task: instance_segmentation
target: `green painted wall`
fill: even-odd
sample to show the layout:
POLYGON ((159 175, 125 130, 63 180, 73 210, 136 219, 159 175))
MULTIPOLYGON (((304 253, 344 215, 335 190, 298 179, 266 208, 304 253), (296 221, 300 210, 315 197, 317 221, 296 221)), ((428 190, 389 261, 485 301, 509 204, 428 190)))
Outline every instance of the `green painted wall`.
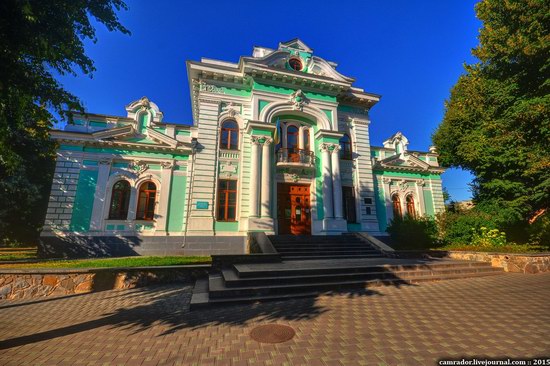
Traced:
POLYGON ((239 223, 237 222, 219 222, 217 220, 214 224, 214 228, 216 232, 224 231, 227 232, 238 232, 239 230, 239 223))
POLYGON ((89 230, 92 213, 93 205, 98 174, 98 170, 82 170, 80 173, 77 185, 76 197, 75 198, 70 226, 69 227, 71 231, 87 231, 89 230))
POLYGON ((174 175, 172 178, 168 211, 167 231, 172 232, 181 232, 183 229, 183 221, 186 208, 186 199, 185 195, 187 182, 187 177, 183 175, 174 175))
POLYGON ((271 129, 253 128, 252 129, 251 134, 254 135, 271 136, 272 136, 272 131, 271 129))
POLYGON ((363 229, 361 229, 361 224, 355 223, 348 223, 347 226, 347 230, 350 232, 359 232, 363 229))
POLYGON ((259 100, 258 104, 258 108, 259 112, 257 113, 260 113, 264 107, 268 105, 269 103, 269 101, 259 100))
MULTIPOLYGON (((143 152, 135 150, 123 149, 104 148, 96 147, 83 147, 83 151, 88 152, 102 153, 118 155, 124 155, 138 157, 166 158, 172 158, 178 160, 188 160, 189 155, 178 154, 174 154, 151 152, 143 152)), ((59 149, 64 150, 63 146, 59 149)))
POLYGON ((361 108, 354 107, 350 106, 343 105, 339 105, 337 108, 338 111, 353 113, 358 114, 368 115, 368 113, 365 109, 361 108))
POLYGON ((387 227, 386 205, 384 192, 378 185, 377 179, 374 179, 375 202, 376 206, 377 217, 379 224, 379 228, 380 232, 385 232, 387 227))
POLYGON ((71 145, 61 144, 59 148, 60 150, 71 151, 83 151, 83 146, 77 145, 71 145))
POLYGON ((328 119, 331 123, 333 122, 332 115, 332 111, 330 110, 322 109, 323 113, 324 112, 328 119))
POLYGON ((107 123, 105 122, 94 121, 90 121, 89 124, 90 127, 98 127, 107 128, 107 123))
POLYGON ((431 216, 433 216, 435 213, 434 205, 431 191, 427 190, 423 190, 424 201, 426 213, 426 215, 431 216))
POLYGON ((148 114, 144 113, 143 113, 139 116, 138 121, 138 130, 141 134, 145 134, 146 131, 148 116, 149 118, 148 114))
POLYGON ((90 160, 83 160, 83 165, 90 166, 98 166, 98 161, 90 160))
MULTIPOLYGON (((289 95, 296 91, 294 89, 290 89, 282 87, 261 83, 254 81, 253 85, 253 89, 256 90, 274 93, 289 95)), ((308 99, 315 99, 323 101, 335 102, 337 101, 335 96, 333 96, 322 94, 310 92, 304 93, 308 99)))
POLYGON ((418 178, 433 179, 437 180, 441 179, 440 175, 436 174, 424 173, 411 173, 403 172, 385 171, 375 170, 374 173, 375 175, 390 176, 396 177, 411 178, 418 178))
POLYGON ((176 135, 189 136, 191 135, 191 131, 187 130, 185 130, 177 129, 175 132, 176 135))

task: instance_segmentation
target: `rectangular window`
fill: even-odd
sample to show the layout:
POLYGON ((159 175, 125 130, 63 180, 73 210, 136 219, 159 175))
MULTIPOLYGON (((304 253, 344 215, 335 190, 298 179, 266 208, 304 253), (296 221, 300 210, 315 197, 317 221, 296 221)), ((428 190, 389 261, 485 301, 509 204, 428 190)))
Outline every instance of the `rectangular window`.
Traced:
POLYGON ((219 221, 236 221, 237 188, 237 180, 219 180, 218 185, 217 219, 219 221))
POLYGON ((342 189, 343 200, 344 210, 344 217, 348 223, 356 223, 356 210, 355 199, 354 188, 345 186, 342 189))
POLYGON ((366 215, 371 215, 371 207, 366 207, 366 215))
POLYGON ((367 204, 372 204, 372 198, 364 198, 364 203, 367 204))

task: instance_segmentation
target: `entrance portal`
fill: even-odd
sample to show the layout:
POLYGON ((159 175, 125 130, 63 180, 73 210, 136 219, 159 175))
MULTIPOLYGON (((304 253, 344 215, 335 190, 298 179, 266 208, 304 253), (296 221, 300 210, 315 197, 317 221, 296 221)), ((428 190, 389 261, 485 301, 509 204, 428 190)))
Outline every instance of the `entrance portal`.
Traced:
POLYGON ((278 230, 279 234, 307 235, 311 234, 311 220, 310 197, 310 187, 305 185, 288 184, 284 183, 279 183, 277 187, 277 206, 278 230))

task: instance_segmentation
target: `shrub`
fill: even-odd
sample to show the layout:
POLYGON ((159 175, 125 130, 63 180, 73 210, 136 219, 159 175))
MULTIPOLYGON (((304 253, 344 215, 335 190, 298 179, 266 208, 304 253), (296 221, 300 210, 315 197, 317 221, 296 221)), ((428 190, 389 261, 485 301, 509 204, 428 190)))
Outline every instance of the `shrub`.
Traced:
POLYGON ((477 207, 467 211, 449 212, 442 212, 437 215, 438 239, 445 245, 451 244, 458 245, 469 245, 472 243, 475 233, 480 231, 481 227, 484 227, 488 229, 498 229, 493 216, 480 210, 477 207))
POLYGON ((391 238, 392 246, 397 249, 413 250, 430 249, 437 245, 437 226, 433 217, 421 217, 416 219, 407 215, 403 218, 394 218, 388 227, 387 230, 391 238))
POLYGON ((473 234, 471 246, 488 247, 503 247, 507 245, 506 237, 505 233, 496 229, 489 229, 486 227, 482 227, 478 230, 472 230, 473 234))
POLYGON ((546 250, 550 250, 550 213, 547 213, 540 217, 532 224, 527 228, 527 236, 530 244, 540 246, 546 250))

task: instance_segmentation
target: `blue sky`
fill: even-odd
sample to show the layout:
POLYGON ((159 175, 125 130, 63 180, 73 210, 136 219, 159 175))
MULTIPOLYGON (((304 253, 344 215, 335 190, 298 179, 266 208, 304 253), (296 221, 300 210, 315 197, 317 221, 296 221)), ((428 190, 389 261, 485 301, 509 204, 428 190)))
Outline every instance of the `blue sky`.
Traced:
MULTIPOLYGON (((377 145, 398 130, 408 137, 411 150, 426 150, 431 143, 431 134, 443 118, 444 102, 463 69, 463 62, 475 62, 470 50, 477 45, 477 34, 481 24, 475 17, 473 0, 393 1, 191 1, 128 1, 129 10, 120 13, 121 22, 132 32, 131 36, 108 32, 103 26, 98 25, 98 43, 87 43, 86 49, 97 69, 92 79, 85 77, 64 77, 62 81, 68 90, 80 97, 88 112, 117 115, 125 115, 124 105, 145 95, 158 104, 168 122, 191 123, 192 119, 185 61, 205 57, 236 62, 243 55, 250 55, 254 45, 276 48, 279 42, 298 37, 314 50, 316 55, 338 63, 338 71, 357 80, 355 85, 382 96, 381 100, 371 111, 371 144, 377 145)), ((468 184, 472 178, 467 172, 449 170, 442 178, 453 199, 461 200, 470 198, 468 184)))

